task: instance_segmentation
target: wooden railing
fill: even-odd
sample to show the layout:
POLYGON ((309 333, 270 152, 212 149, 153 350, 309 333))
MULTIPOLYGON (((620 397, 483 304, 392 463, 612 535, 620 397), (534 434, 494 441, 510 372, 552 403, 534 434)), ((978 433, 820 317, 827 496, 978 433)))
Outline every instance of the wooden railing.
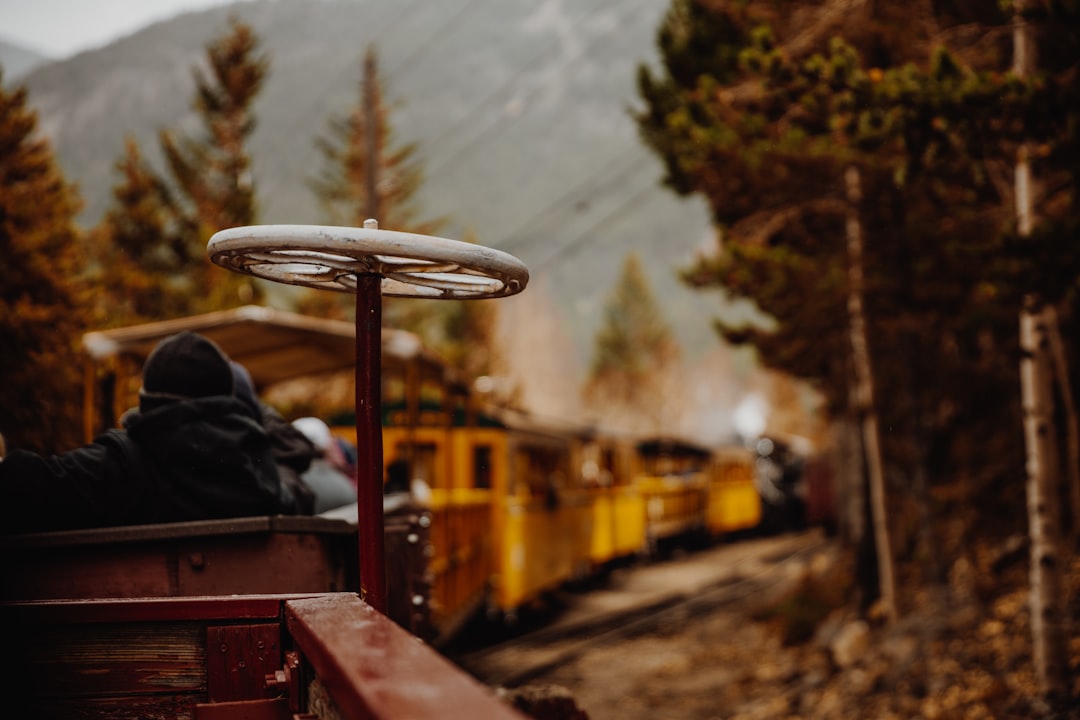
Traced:
POLYGON ((349 592, 308 596, 286 595, 25 602, 0 604, 0 620, 9 632, 5 649, 11 661, 5 675, 5 706, 11 717, 69 717, 92 718, 184 717, 202 720, 239 717, 270 720, 444 718, 521 719, 519 714, 424 643, 349 592))

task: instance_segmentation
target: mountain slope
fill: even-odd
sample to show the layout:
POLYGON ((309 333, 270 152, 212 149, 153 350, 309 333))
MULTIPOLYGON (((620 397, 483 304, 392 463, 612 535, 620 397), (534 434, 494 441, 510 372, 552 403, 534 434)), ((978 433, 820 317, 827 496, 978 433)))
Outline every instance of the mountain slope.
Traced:
POLYGON ((322 0, 282 0, 244 3, 186 15, 150 27, 106 47, 40 69, 24 79, 67 176, 78 182, 86 201, 83 222, 96 223, 106 207, 125 133, 134 135, 156 162, 158 129, 197 130, 189 105, 193 86, 191 72, 207 42, 223 33, 232 14, 253 26, 271 63, 269 77, 255 109, 259 123, 251 144, 261 222, 317 223, 323 221, 306 183, 319 167, 313 139, 325 133, 328 118, 346 113, 358 100, 361 56, 369 42, 377 45, 386 93, 398 106, 392 116, 397 142, 418 142, 427 177, 418 202, 426 215, 451 215, 450 238, 474 231, 481 244, 508 249, 527 263, 535 279, 543 278, 565 312, 580 356, 588 354, 604 301, 626 252, 639 252, 668 317, 690 354, 715 344, 710 317, 726 307, 714 297, 693 293, 679 285, 674 273, 709 236, 707 213, 701 202, 680 200, 659 186, 661 167, 640 144, 627 109, 635 100, 635 67, 654 56, 654 34, 668 0, 322 0))
POLYGON ((2 69, 5 83, 9 84, 48 62, 48 58, 40 53, 0 39, 0 69, 2 69))

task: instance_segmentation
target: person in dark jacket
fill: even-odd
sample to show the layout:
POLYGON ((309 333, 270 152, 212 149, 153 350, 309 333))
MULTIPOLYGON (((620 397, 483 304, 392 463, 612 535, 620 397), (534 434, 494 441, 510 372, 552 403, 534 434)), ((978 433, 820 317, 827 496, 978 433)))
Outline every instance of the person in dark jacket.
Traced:
POLYGON ((318 512, 315 491, 303 482, 301 478, 320 454, 310 439, 290 423, 276 410, 258 398, 251 375, 243 365, 235 361, 230 361, 234 384, 234 394, 247 405, 260 420, 270 440, 272 451, 284 492, 293 494, 298 514, 311 514, 318 512))
POLYGON ((163 340, 145 361, 138 409, 125 415, 122 429, 108 430, 87 446, 48 457, 13 449, 0 463, 0 486, 6 501, 0 507, 0 532, 38 531, 181 521, 297 512, 296 499, 281 485, 269 437, 256 413, 234 394, 234 381, 228 358, 212 341, 196 333, 184 332, 163 340))

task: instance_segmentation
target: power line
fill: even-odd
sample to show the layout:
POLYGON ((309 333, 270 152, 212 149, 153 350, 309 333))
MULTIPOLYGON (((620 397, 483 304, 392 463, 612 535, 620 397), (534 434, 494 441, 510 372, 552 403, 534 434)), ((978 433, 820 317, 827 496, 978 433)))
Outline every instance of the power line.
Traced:
MULTIPOLYGON (((459 120, 437 137, 435 141, 431 143, 433 147, 438 147, 442 140, 453 133, 456 129, 466 124, 471 124, 472 118, 483 110, 486 105, 509 88, 515 85, 518 79, 530 71, 535 63, 547 53, 552 44, 547 44, 526 62, 525 67, 510 77, 482 100, 476 103, 468 114, 459 120)), ((599 12, 604 6, 596 5, 591 12, 579 21, 579 23, 587 21, 593 15, 599 12)))
POLYGON ((388 82, 395 76, 402 73, 419 58, 431 51, 435 42, 446 36, 448 30, 467 16, 477 4, 487 0, 468 0, 460 9, 445 22, 425 41, 416 43, 416 50, 401 61, 394 67, 388 71, 386 77, 388 82))
MULTIPOLYGON (((441 162, 437 163, 427 174, 428 181, 460 157, 471 151, 478 145, 493 138, 514 119, 503 113, 478 135, 454 151, 441 162)), ((594 43, 586 46, 585 50, 579 52, 565 61, 551 73, 549 79, 534 87, 526 94, 524 99, 528 100, 547 87, 550 80, 563 74, 574 64, 588 57, 590 53, 601 47, 603 43, 594 43)), ((513 86, 522 77, 534 68, 527 66, 508 79, 500 88, 488 96, 482 103, 489 102, 507 88, 513 86)), ((438 146, 442 139, 482 110, 482 104, 478 104, 468 115, 438 137, 433 144, 434 148, 438 146)), ((632 14, 641 6, 653 0, 641 0, 632 6, 628 14, 632 14)), ((544 51, 536 55, 534 59, 542 58, 544 51)), ((598 6, 586 18, 599 11, 598 6)), ((615 35, 610 34, 604 37, 609 40, 615 35)))
MULTIPOLYGON (((309 105, 315 105, 320 100, 328 96, 331 89, 337 86, 339 80, 344 77, 347 72, 353 72, 355 68, 352 62, 342 65, 337 72, 332 74, 327 81, 323 83, 322 88, 309 105)), ((391 17, 382 27, 373 34, 373 38, 379 38, 387 34, 401 22, 409 12, 420 0, 414 0, 410 2, 401 2, 399 12, 391 17)), ((284 179, 284 173, 273 173, 265 184, 266 189, 259 193, 268 197, 284 179)), ((288 127, 287 134, 292 134, 297 131, 300 125, 309 119, 309 115, 301 112, 288 127)))
POLYGON ((586 201, 590 196, 605 188, 605 183, 609 175, 624 181, 628 178, 628 174, 637 169, 648 157, 644 155, 618 155, 597 172, 571 188, 505 236, 504 240, 497 242, 494 246, 504 250, 510 251, 523 245, 535 235, 527 229, 541 224, 549 218, 558 218, 557 212, 560 207, 571 202, 575 204, 586 201), (630 163, 625 162, 629 157, 630 163))
POLYGON ((628 198, 616 208, 573 239, 563 244, 547 257, 534 265, 538 270, 543 270, 557 260, 565 260, 567 256, 581 247, 584 240, 594 234, 598 230, 624 217, 627 208, 638 203, 641 199, 657 189, 651 180, 648 184, 628 198))

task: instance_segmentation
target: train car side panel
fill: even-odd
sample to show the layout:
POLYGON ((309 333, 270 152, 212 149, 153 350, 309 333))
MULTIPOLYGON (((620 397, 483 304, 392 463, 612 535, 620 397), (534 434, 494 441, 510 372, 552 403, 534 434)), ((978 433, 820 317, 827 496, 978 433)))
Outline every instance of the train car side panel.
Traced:
POLYGON ((715 536, 730 532, 752 528, 760 523, 762 515, 761 504, 754 478, 754 456, 750 451, 739 448, 723 448, 716 451, 714 464, 710 475, 707 523, 710 534, 715 536))
POLYGON ((495 511, 500 514, 501 540, 497 562, 497 591, 493 600, 497 609, 509 613, 574 576, 587 561, 592 530, 590 510, 586 494, 575 487, 578 481, 572 480, 573 448, 569 436, 518 429, 508 429, 506 449, 509 473, 503 491, 496 496, 495 511))

